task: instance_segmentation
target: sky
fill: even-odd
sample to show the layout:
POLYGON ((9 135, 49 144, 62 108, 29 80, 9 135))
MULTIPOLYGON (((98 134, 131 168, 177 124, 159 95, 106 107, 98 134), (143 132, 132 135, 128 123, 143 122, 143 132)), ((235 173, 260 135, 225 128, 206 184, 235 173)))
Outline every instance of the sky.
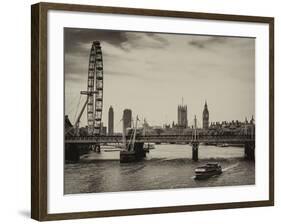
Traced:
MULTIPOLYGON (((87 97, 80 95, 80 90, 87 90, 88 63, 91 46, 93 41, 97 40, 101 42, 103 58, 104 78, 103 123, 107 127, 108 119, 108 110, 111 105, 114 110, 114 119, 115 131, 122 131, 122 113, 125 108, 131 109, 135 118, 137 114, 141 120, 145 118, 150 125, 159 125, 177 123, 177 106, 183 103, 187 105, 189 126, 193 124, 195 114, 198 119, 198 126, 202 126, 202 113, 205 101, 207 101, 210 117, 210 122, 217 121, 245 120, 245 117, 250 118, 255 115, 255 39, 242 37, 202 36, 198 35, 134 32, 88 29, 65 28, 64 32, 65 84, 65 112, 73 124, 87 97)), ((86 110, 81 119, 80 126, 85 126, 87 122, 86 110)))

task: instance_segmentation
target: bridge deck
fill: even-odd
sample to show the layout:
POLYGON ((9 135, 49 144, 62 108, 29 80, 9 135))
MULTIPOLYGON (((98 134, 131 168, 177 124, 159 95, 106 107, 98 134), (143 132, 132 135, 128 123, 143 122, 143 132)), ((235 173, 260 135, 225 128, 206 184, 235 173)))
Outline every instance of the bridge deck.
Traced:
MULTIPOLYGON (((255 135, 198 135, 196 141, 203 143, 218 143, 239 144, 243 144, 247 142, 255 142, 255 135)), ((136 138, 136 142, 155 143, 190 143, 195 141, 194 137, 191 135, 152 135, 150 136, 139 136, 136 138)), ((77 137, 65 137, 65 143, 73 144, 78 143, 82 144, 82 143, 86 144, 107 143, 122 143, 122 136, 101 136, 97 137, 93 136, 81 136, 77 137)), ((129 141, 130 137, 126 136, 127 141, 129 141)))

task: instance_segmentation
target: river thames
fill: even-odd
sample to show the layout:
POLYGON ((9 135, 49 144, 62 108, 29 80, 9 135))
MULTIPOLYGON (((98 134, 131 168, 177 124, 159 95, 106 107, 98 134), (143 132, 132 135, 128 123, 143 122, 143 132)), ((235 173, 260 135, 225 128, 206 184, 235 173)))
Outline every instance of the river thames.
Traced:
POLYGON ((199 187, 232 186, 243 185, 251 185, 255 184, 255 162, 244 160, 244 147, 222 147, 199 145, 199 162, 192 162, 192 147, 189 145, 162 144, 164 145, 155 145, 155 149, 150 150, 145 160, 134 163, 120 164, 119 159, 119 151, 114 151, 114 149, 107 147, 102 148, 101 154, 92 152, 82 156, 79 163, 65 164, 64 183, 64 194, 103 192, 131 191, 146 190, 169 189, 199 187), (206 164, 208 162, 219 162, 222 167, 223 172, 221 175, 212 177, 206 180, 194 180, 194 171, 196 167, 206 164))

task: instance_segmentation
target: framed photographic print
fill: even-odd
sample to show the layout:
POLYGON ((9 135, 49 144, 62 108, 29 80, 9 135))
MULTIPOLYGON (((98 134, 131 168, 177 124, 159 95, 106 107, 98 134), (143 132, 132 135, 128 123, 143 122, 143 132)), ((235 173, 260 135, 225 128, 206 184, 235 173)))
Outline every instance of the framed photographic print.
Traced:
POLYGON ((42 221, 50 220, 179 212, 231 208, 270 206, 274 205, 274 19, 270 17, 246 16, 158 10, 47 3, 32 4, 32 67, 32 218, 42 221))

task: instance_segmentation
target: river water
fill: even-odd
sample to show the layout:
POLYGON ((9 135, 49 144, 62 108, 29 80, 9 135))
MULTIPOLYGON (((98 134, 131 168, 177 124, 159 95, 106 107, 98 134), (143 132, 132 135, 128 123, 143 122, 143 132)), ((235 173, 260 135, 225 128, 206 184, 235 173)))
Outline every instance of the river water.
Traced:
POLYGON ((244 160, 244 148, 240 147, 222 147, 199 145, 199 162, 192 162, 192 149, 190 145, 164 145, 156 145, 155 148, 148 153, 146 159, 142 161, 134 163, 120 164, 119 159, 119 152, 108 148, 103 148, 100 154, 92 152, 82 156, 79 163, 71 164, 65 164, 64 189, 64 194, 103 192, 132 191, 143 190, 169 189, 197 187, 229 186, 242 185, 250 185, 255 184, 255 162, 244 160), (194 169, 198 166, 206 164, 208 162, 219 162, 222 167, 223 171, 221 175, 204 180, 194 180, 194 169))

